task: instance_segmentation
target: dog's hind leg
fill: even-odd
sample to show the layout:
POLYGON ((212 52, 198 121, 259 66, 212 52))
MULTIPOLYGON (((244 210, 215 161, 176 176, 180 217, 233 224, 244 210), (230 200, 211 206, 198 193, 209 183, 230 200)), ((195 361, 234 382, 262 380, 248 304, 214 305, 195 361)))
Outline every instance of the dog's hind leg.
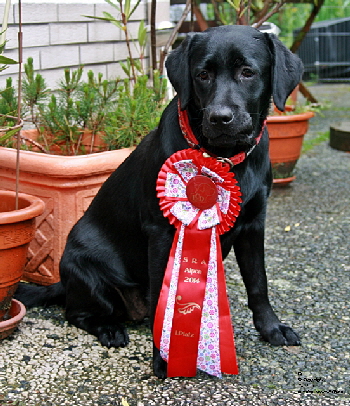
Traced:
POLYGON ((117 291, 113 291, 107 286, 99 286, 98 291, 92 292, 82 281, 78 281, 71 277, 66 284, 67 297, 66 302, 66 317, 67 321, 91 334, 96 336, 102 345, 108 347, 125 347, 129 342, 128 334, 121 320, 125 320, 125 307, 121 298, 117 291))

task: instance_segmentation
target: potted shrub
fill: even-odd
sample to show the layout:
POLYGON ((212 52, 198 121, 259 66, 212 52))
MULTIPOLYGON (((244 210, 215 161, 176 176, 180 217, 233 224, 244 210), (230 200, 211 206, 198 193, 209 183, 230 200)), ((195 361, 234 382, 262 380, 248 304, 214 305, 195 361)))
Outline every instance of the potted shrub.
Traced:
POLYGON ((276 185, 287 185, 295 179, 294 170, 296 164, 300 156, 302 147, 303 139, 308 129, 309 121, 314 115, 313 106, 296 107, 287 105, 285 112, 281 112, 275 108, 273 114, 268 116, 267 121, 267 127, 269 135, 269 150, 273 174, 273 183, 276 185))
MULTIPOLYGON (((58 88, 51 91, 46 87, 44 78, 39 74, 34 75, 32 58, 27 61, 23 89, 24 108, 34 127, 30 132, 21 132, 22 148, 27 150, 21 152, 21 177, 20 192, 33 193, 43 199, 46 204, 45 212, 40 218, 38 230, 30 246, 24 276, 27 281, 43 284, 51 284, 59 280, 59 263, 69 231, 76 222, 81 217, 102 184, 117 167, 122 163, 142 137, 155 127, 163 109, 166 90, 166 80, 154 71, 152 89, 149 88, 142 61, 147 38, 145 25, 141 23, 138 35, 139 60, 133 59, 131 51, 126 63, 121 64, 127 79, 110 82, 102 79, 102 75, 95 76, 89 71, 87 83, 82 80, 82 67, 73 72, 66 70, 58 88)), ((16 151, 11 148, 13 141, 9 138, 0 145, 0 181, 5 189, 13 190, 15 186, 16 170, 15 171, 16 151)), ((130 37, 127 24, 129 19, 136 7, 123 11, 120 22, 108 14, 104 18, 117 25, 122 25, 127 41, 127 46, 130 51, 130 43, 137 45, 130 37)))
MULTIPOLYGON (((153 89, 148 88, 148 77, 140 74, 136 79, 136 84, 131 84, 131 78, 111 83, 103 80, 101 75, 97 79, 89 72, 89 82, 81 81, 82 68, 72 73, 66 71, 64 80, 60 82, 59 90, 49 95, 41 75, 31 75, 32 64, 30 60, 26 67, 26 79, 24 83, 24 99, 28 113, 35 127, 28 132, 22 131, 23 146, 25 150, 21 152, 21 179, 20 192, 36 194, 46 202, 46 210, 40 221, 37 234, 30 246, 24 277, 29 281, 44 284, 50 284, 59 281, 59 261, 65 245, 66 238, 71 228, 82 215, 102 184, 130 153, 135 145, 155 126, 164 106, 163 101, 166 87, 164 80, 155 75, 155 85, 153 89), (30 92, 36 86, 39 92, 30 92), (101 145, 96 146, 97 135, 101 145), (45 105, 45 96, 50 100, 45 105), (87 130, 92 130, 87 137, 87 130), (96 148, 101 152, 95 154, 96 148)), ((0 180, 4 188, 10 190, 14 189, 16 174, 15 168, 16 151, 5 144, 0 149, 0 180)))
POLYGON ((28 58, 25 68, 25 77, 23 81, 23 93, 24 107, 27 111, 28 118, 32 123, 33 129, 22 132, 29 149, 48 153, 68 156, 86 154, 109 149, 101 138, 109 115, 115 108, 120 87, 119 79, 112 81, 103 80, 102 73, 97 78, 91 70, 87 73, 88 79, 85 83, 82 79, 83 70, 82 66, 75 70, 65 69, 63 79, 59 81, 57 88, 52 90, 47 88, 45 80, 41 74, 34 74, 33 59, 28 58))

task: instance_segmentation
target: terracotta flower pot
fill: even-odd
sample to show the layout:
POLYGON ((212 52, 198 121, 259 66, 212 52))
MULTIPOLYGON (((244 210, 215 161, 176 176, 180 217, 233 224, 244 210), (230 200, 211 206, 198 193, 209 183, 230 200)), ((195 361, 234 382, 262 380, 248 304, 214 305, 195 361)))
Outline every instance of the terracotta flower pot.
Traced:
POLYGON ((0 339, 3 339, 10 335, 15 329, 21 320, 22 320, 26 313, 26 309, 24 305, 19 301, 14 299, 12 299, 11 305, 8 312, 9 316, 8 320, 0 321, 0 339))
MULTIPOLYGON (((46 285, 59 281, 59 263, 69 231, 85 211, 102 184, 119 165, 126 159, 133 149, 125 149, 102 152, 88 155, 70 156, 51 155, 28 151, 21 151, 20 165, 21 169, 20 176, 20 192, 38 195, 46 204, 46 208, 43 214, 39 217, 37 230, 33 240, 30 244, 23 279, 29 281, 46 285)), ((0 183, 3 189, 14 190, 16 174, 15 170, 16 153, 14 149, 0 147, 0 183)))
POLYGON ((269 150, 273 173, 274 184, 287 184, 295 179, 293 172, 301 153, 303 139, 308 129, 309 119, 314 116, 314 112, 305 112, 305 113, 290 115, 284 115, 281 113, 280 115, 268 116, 267 121, 267 125, 269 136, 269 150))
POLYGON ((11 304, 11 299, 22 277, 27 258, 27 253, 29 244, 34 237, 36 224, 34 219, 44 212, 45 205, 43 201, 36 197, 25 194, 19 194, 18 203, 18 210, 15 210, 15 192, 1 190, 0 193, 0 321, 2 321, 9 309, 11 304))

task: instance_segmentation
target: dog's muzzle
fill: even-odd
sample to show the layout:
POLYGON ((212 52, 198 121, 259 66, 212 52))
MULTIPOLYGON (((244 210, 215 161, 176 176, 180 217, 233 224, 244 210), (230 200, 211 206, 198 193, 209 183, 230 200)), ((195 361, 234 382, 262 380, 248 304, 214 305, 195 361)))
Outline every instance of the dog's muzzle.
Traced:
POLYGON ((233 146, 237 144, 251 144, 253 130, 252 119, 248 113, 236 113, 228 107, 223 107, 218 109, 207 109, 203 119, 203 135, 207 138, 210 145, 217 146, 233 146))

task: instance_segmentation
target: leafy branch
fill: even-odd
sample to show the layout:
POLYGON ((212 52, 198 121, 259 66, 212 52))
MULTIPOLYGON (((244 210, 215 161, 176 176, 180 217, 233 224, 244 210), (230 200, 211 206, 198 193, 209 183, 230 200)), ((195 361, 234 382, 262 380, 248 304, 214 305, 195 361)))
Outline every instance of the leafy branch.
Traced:
MULTIPOLYGON (((132 39, 128 28, 128 24, 132 15, 140 4, 141 0, 137 0, 136 4, 131 9, 131 0, 117 0, 117 3, 111 0, 104 0, 110 5, 116 9, 120 15, 119 19, 116 18, 111 14, 107 12, 103 12, 104 17, 90 16, 86 16, 84 17, 110 22, 124 32, 126 44, 128 52, 128 65, 121 64, 123 70, 127 73, 129 77, 132 76, 133 81, 136 82, 136 70, 144 70, 141 63, 141 67, 132 56, 131 45, 132 39), (129 74, 131 69, 131 75, 129 74)), ((140 48, 139 53, 142 61, 144 55, 147 39, 147 33, 145 25, 143 21, 141 21, 138 33, 138 41, 140 48)))

